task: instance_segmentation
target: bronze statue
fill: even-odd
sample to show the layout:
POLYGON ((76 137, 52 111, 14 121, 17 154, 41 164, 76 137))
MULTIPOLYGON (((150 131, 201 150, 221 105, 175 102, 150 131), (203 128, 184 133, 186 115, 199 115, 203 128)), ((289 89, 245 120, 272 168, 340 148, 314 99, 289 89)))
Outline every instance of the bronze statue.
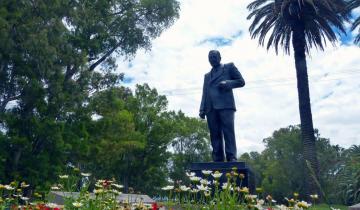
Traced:
POLYGON ((241 74, 233 63, 224 64, 220 64, 221 58, 220 52, 216 50, 211 50, 208 55, 208 58, 212 68, 209 72, 205 74, 204 78, 202 98, 200 108, 199 116, 204 120, 206 116, 210 134, 211 142, 213 150, 212 155, 213 161, 218 162, 222 162, 225 160, 224 151, 223 135, 225 142, 225 148, 226 160, 229 162, 237 161, 236 155, 237 153, 234 126, 234 113, 236 110, 234 98, 232 89, 245 86, 245 82, 241 74))

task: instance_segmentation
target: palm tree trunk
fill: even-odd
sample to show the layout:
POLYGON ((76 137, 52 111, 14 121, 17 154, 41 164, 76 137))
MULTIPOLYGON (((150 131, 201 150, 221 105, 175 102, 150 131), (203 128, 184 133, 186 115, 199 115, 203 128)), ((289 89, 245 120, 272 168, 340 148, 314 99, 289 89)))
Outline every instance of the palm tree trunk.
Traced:
POLYGON ((305 167, 307 172, 307 177, 305 177, 306 183, 306 191, 308 195, 312 193, 318 193, 318 188, 314 179, 314 177, 318 178, 318 166, 315 143, 315 138, 312 117, 310 99, 308 78, 307 69, 305 50, 305 44, 306 44, 304 28, 303 24, 300 21, 293 25, 293 31, 292 42, 294 50, 295 64, 296 68, 297 82, 298 93, 299 107, 301 126, 301 135, 303 146, 303 154, 305 162, 305 167), (306 161, 310 162, 314 174, 309 170, 307 166, 306 161))

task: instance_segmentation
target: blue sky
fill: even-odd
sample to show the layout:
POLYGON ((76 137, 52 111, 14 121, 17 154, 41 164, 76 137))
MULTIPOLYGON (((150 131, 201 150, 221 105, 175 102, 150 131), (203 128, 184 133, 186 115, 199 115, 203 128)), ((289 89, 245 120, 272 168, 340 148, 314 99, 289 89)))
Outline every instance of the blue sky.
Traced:
MULTIPOLYGON (((261 151, 264 147, 262 140, 271 135, 274 130, 290 125, 299 124, 298 105, 295 70, 293 58, 282 53, 276 56, 273 49, 267 50, 259 46, 256 40, 251 40, 248 30, 250 22, 246 18, 248 13, 246 7, 250 0, 229 0, 221 2, 213 0, 181 0, 181 10, 180 17, 172 27, 167 30, 158 38, 153 41, 152 50, 147 52, 141 50, 131 62, 119 59, 119 71, 126 73, 124 84, 132 88, 138 83, 147 83, 151 86, 158 89, 159 93, 167 96, 170 110, 181 110, 189 116, 197 117, 200 103, 203 75, 210 70, 207 58, 208 50, 217 49, 222 53, 223 63, 234 62, 246 80, 246 84, 244 88, 234 90, 237 109, 235 116, 237 144, 239 153, 254 151, 261 151)), ((346 147, 360 143, 360 48, 352 44, 351 40, 355 32, 349 35, 340 37, 341 42, 335 46, 328 45, 324 52, 314 49, 308 59, 308 66, 313 119, 315 128, 319 129, 321 136, 330 138, 331 143, 346 147)), ((355 11, 355 15, 359 15, 360 11, 355 11)))

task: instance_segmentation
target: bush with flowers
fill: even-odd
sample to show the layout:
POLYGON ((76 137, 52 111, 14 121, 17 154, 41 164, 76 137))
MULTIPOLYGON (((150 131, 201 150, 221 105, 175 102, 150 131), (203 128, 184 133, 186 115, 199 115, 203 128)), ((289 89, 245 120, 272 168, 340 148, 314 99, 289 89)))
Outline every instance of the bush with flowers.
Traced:
POLYGON ((151 205, 145 204, 141 201, 134 203, 130 203, 127 201, 119 202, 116 197, 121 193, 122 185, 117 184, 115 180, 97 180, 94 187, 90 185, 89 177, 92 175, 88 173, 81 173, 79 169, 74 167, 71 173, 59 176, 59 183, 53 185, 50 190, 53 191, 59 191, 63 193, 64 203, 62 206, 48 201, 53 199, 36 192, 30 196, 29 194, 30 190, 26 190, 30 185, 24 182, 19 183, 15 181, 5 185, 0 184, 0 210, 71 210, 153 210, 158 209, 156 204, 151 205))
MULTIPOLYGON (((201 171, 205 175, 201 178, 192 173, 186 173, 191 183, 189 186, 183 185, 179 182, 174 185, 169 185, 162 188, 165 193, 166 200, 165 203, 166 209, 175 209, 193 210, 197 209, 218 210, 237 210, 241 209, 258 210, 292 210, 317 209, 316 201, 318 200, 318 194, 310 195, 311 203, 300 200, 298 193, 294 193, 292 198, 285 198, 286 203, 282 204, 278 204, 270 195, 266 195, 261 188, 256 188, 256 193, 252 195, 247 187, 242 186, 245 175, 237 172, 237 168, 233 168, 231 172, 224 174, 218 171, 201 171), (220 183, 221 176, 226 176, 226 182, 220 183)), ((96 180, 94 186, 90 185, 90 173, 81 173, 79 169, 73 168, 71 173, 59 176, 59 182, 51 187, 50 191, 59 191, 63 193, 64 201, 63 205, 47 202, 53 198, 47 197, 40 193, 35 192, 30 196, 29 184, 15 181, 5 185, 0 184, 0 210, 83 210, 155 210, 159 209, 156 203, 152 205, 145 204, 140 201, 137 203, 130 203, 126 201, 120 203, 117 199, 117 195, 121 194, 122 185, 117 184, 115 180, 96 180)))
POLYGON ((251 194, 249 188, 241 186, 246 175, 238 173, 236 168, 233 168, 231 172, 224 174, 217 171, 211 171, 205 170, 201 172, 205 175, 201 178, 195 175, 195 173, 186 173, 191 183, 189 186, 181 185, 180 182, 161 188, 165 193, 166 202, 164 202, 169 209, 181 209, 190 210, 197 209, 220 210, 237 210, 241 209, 266 210, 272 209, 289 210, 296 209, 300 210, 307 209, 317 209, 316 200, 318 200, 318 195, 311 195, 311 204, 305 201, 299 200, 299 193, 294 193, 293 198, 285 198, 287 203, 283 204, 279 204, 269 195, 264 194, 262 188, 256 188, 256 194, 251 194), (226 182, 220 184, 220 179, 222 176, 226 176, 226 182))

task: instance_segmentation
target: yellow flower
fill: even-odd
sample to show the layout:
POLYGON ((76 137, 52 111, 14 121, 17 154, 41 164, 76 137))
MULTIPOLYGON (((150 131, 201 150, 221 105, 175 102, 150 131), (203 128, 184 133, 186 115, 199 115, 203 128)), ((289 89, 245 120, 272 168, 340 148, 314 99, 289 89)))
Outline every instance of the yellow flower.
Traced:
POLYGON ((204 193, 205 197, 209 197, 211 195, 210 191, 204 191, 204 193))
POLYGON ((102 189, 95 189, 94 192, 96 194, 100 194, 104 192, 104 190, 102 189))
POLYGON ((34 193, 34 197, 41 198, 42 196, 42 195, 36 192, 34 193))
POLYGON ((59 175, 59 178, 62 179, 68 179, 69 176, 67 175, 59 175))
POLYGON ((253 195, 247 194, 249 195, 245 195, 245 199, 251 202, 253 202, 257 199, 257 195, 253 195))
POLYGON ((239 192, 247 194, 248 192, 249 194, 249 188, 245 187, 244 187, 240 189, 239 192))
POLYGON ((202 191, 207 191, 209 188, 207 186, 201 185, 196 185, 199 190, 202 191))
POLYGON ((202 170, 202 173, 207 176, 211 174, 213 172, 210 170, 202 170))
POLYGON ((30 186, 29 184, 26 184, 26 182, 22 182, 21 184, 21 188, 26 188, 30 186))
POLYGON ((116 188, 121 189, 125 186, 117 184, 114 183, 110 184, 116 188))
POLYGON ((207 179, 203 179, 199 182, 203 185, 210 185, 211 183, 212 182, 205 180, 207 179))
POLYGON ((219 179, 222 175, 223 174, 218 171, 215 171, 212 175, 215 179, 219 179))
POLYGON ((318 195, 316 194, 312 195, 309 196, 314 200, 317 200, 318 199, 318 195))
POLYGON ((192 176, 194 177, 190 177, 190 179, 192 182, 196 182, 194 183, 200 182, 201 178, 196 176, 192 176))
POLYGON ((24 201, 28 201, 30 199, 27 197, 21 196, 20 199, 24 201))
POLYGON ((312 205, 304 201, 300 201, 302 202, 298 202, 297 205, 299 208, 305 208, 306 209, 310 207, 312 205))
POLYGON ((53 186, 52 185, 51 190, 57 191, 55 190, 59 190, 61 189, 57 186, 53 186))
POLYGON ((191 189, 189 188, 191 187, 184 186, 186 185, 181 185, 180 188, 181 191, 185 192, 191 189))
POLYGON ((11 191, 9 190, 14 190, 15 188, 10 185, 5 185, 4 187, 5 189, 11 191))
POLYGON ((83 206, 84 205, 80 202, 74 202, 72 203, 74 207, 79 208, 83 206))
POLYGON ((53 203, 46 203, 45 206, 52 209, 55 208, 59 207, 58 206, 57 204, 53 203))
POLYGON ((91 176, 91 173, 81 173, 81 176, 87 177, 91 176))
POLYGON ((245 177, 246 176, 242 173, 240 173, 239 176, 240 179, 244 179, 245 177))
POLYGON ((293 194, 296 199, 299 195, 299 193, 295 192, 293 193, 295 194, 293 194))

